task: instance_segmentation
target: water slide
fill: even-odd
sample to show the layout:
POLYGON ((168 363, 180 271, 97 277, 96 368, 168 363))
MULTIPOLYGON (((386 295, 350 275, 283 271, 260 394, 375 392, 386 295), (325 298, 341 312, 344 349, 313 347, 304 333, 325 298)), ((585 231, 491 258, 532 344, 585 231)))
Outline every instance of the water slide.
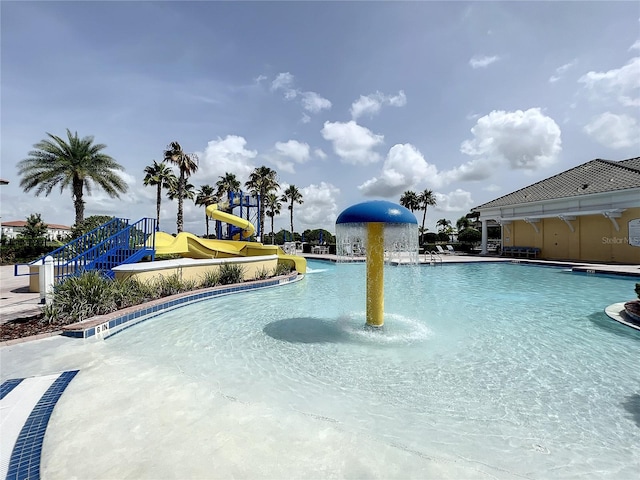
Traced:
MULTIPOLYGON (((285 254, 277 245, 266 245, 256 242, 229 240, 219 240, 203 239, 187 232, 182 232, 175 236, 162 232, 155 232, 155 246, 156 254, 161 255, 176 254, 186 258, 199 258, 203 259, 222 258, 256 256, 277 254, 279 262, 288 263, 299 273, 304 274, 306 270, 306 261, 303 257, 285 254)), ((249 238, 255 231, 253 224, 247 220, 219 210, 216 205, 211 205, 206 208, 206 214, 212 218, 235 226, 241 229, 242 237, 249 238)))

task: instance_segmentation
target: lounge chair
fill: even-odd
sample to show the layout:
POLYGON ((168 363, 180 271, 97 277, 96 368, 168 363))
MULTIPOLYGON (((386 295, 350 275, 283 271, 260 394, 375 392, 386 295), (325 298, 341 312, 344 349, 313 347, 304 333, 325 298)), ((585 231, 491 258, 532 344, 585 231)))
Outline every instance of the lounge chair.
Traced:
POLYGON ((449 254, 456 254, 456 252, 452 246, 450 245, 446 245, 446 249, 447 248, 449 254))
POLYGON ((436 245, 436 247, 437 253, 442 254, 449 254, 450 252, 444 250, 441 245, 436 245))

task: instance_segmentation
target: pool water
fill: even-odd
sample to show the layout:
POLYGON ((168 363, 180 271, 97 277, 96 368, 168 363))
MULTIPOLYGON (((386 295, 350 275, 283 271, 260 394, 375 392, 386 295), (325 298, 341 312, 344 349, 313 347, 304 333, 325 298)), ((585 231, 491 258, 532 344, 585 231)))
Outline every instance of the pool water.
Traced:
POLYGON ((365 265, 310 262, 307 278, 292 285, 219 298, 186 306, 141 323, 102 342, 81 344, 60 363, 61 349, 50 363, 81 370, 56 409, 45 444, 44 471, 55 477, 83 476, 92 472, 93 478, 212 477, 289 478, 310 475, 317 477, 422 478, 426 475, 456 478, 633 478, 640 469, 640 334, 610 321, 602 312, 607 305, 633 298, 635 280, 573 273, 562 269, 511 264, 470 264, 385 267, 385 325, 382 331, 365 330, 365 265), (71 466, 69 444, 74 455, 96 455, 86 467, 71 466))

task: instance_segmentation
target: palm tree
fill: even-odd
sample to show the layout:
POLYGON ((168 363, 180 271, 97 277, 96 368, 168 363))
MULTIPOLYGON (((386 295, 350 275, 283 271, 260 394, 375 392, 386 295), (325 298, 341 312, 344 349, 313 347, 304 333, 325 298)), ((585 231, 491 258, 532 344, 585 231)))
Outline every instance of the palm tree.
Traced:
POLYGON ((434 206, 437 204, 436 199, 432 191, 428 189, 426 189, 418 195, 419 208, 424 210, 422 222, 422 229, 424 232, 424 226, 426 219, 427 210, 428 206, 434 206))
POLYGON ((415 192, 411 191, 405 191, 400 198, 400 204, 412 212, 419 209, 420 205, 419 196, 415 192))
MULTIPOLYGON (((241 184, 234 173, 225 172, 225 176, 219 176, 219 179, 216 183, 217 192, 217 196, 221 199, 229 196, 230 193, 240 193, 241 184)), ((231 206, 227 207, 227 211, 231 211, 231 206)))
POLYGON ((447 230, 451 225, 451 221, 445 218, 442 218, 437 221, 436 225, 443 231, 447 230))
POLYGON ((274 244, 274 217, 280 214, 282 205, 280 202, 280 198, 274 193, 268 193, 265 199, 266 215, 271 218, 271 243, 274 244))
POLYGON ((198 170, 198 157, 194 154, 188 154, 183 151, 181 145, 175 141, 170 143, 164 153, 164 161, 173 163, 178 166, 180 173, 176 195, 178 201, 177 224, 177 232, 180 233, 183 229, 183 202, 184 198, 188 198, 183 194, 186 184, 186 179, 198 170))
POLYGON ((208 185, 202 185, 200 189, 196 194, 195 201, 196 206, 205 206, 206 233, 207 239, 209 236, 209 218, 206 212, 206 207, 207 207, 218 202, 218 198, 215 190, 212 186, 208 185))
POLYGON ((147 166, 144 170, 145 176, 142 183, 146 186, 157 186, 156 209, 156 221, 157 219, 156 228, 159 232, 159 224, 161 204, 161 193, 163 188, 168 189, 172 186, 177 186, 178 179, 170 168, 163 162, 158 163, 158 162, 154 160, 152 165, 147 166))
POLYGON ((453 230, 451 226, 451 221, 445 218, 443 218, 438 220, 436 224, 439 228, 440 232, 446 234, 449 238, 453 230))
POLYGON ((280 187, 277 181, 277 172, 266 166, 261 166, 254 169, 245 185, 253 195, 259 195, 259 227, 260 235, 263 235, 264 230, 265 202, 265 198, 267 194, 276 190, 280 187))
POLYGON ((284 192, 281 198, 281 200, 285 202, 289 201, 290 202, 287 208, 290 210, 290 216, 291 228, 292 236, 294 231, 293 222, 293 215, 294 203, 303 204, 303 199, 302 195, 298 189, 295 185, 290 185, 284 192))
POLYGON ((471 225, 471 222, 469 218, 465 216, 461 216, 456 222, 456 227, 459 233, 460 232, 467 228, 471 225))
POLYGON ((125 169, 111 157, 101 152, 107 145, 93 143, 94 137, 90 136, 79 138, 76 131, 73 135, 67 128, 68 141, 47 132, 49 139, 44 139, 32 146, 36 149, 29 152, 29 157, 18 162, 17 166, 19 175, 24 175, 19 185, 27 192, 35 188, 36 197, 44 192, 45 196, 49 195, 54 187, 60 186, 61 192, 66 188, 71 186, 75 210, 75 225, 83 222, 85 203, 83 198, 85 189, 90 195, 94 184, 100 187, 112 198, 119 198, 119 193, 125 193, 128 187, 125 182, 115 171, 125 169))
POLYGON ((178 191, 179 182, 177 182, 168 189, 167 196, 170 200, 183 199, 194 200, 196 195, 195 191, 195 187, 190 183, 186 182, 183 189, 182 195, 183 196, 179 197, 179 189, 178 191))

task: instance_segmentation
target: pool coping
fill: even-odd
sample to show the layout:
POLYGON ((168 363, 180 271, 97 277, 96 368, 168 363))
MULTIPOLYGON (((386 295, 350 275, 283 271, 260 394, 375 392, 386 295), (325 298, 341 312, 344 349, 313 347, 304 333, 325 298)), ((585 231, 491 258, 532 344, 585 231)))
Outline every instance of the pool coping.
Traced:
POLYGON ((630 316, 626 312, 624 306, 625 302, 619 302, 606 307, 604 310, 607 316, 612 319, 619 323, 636 330, 640 332, 640 325, 632 320, 630 316))

